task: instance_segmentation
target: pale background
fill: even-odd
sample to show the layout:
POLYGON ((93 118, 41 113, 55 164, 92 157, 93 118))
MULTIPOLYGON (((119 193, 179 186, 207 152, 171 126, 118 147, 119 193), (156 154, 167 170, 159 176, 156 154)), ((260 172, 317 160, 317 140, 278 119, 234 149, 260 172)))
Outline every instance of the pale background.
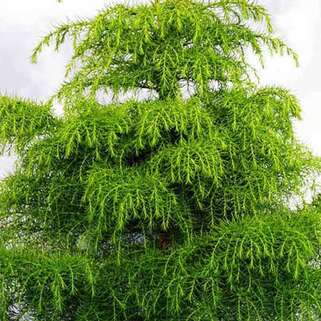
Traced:
MULTIPOLYGON (((32 65, 29 58, 34 45, 54 26, 69 19, 93 16, 100 9, 109 4, 122 1, 94 0, 64 0, 62 4, 54 0, 0 0, 0 92, 3 93, 39 99, 46 99, 56 90, 63 79, 64 67, 70 54, 70 48, 65 47, 63 53, 57 54, 50 50, 46 50, 42 55, 37 65, 32 65)), ((321 83, 319 79, 321 75, 321 0, 262 0, 258 2, 267 6, 270 11, 277 34, 283 38, 300 56, 300 67, 296 68, 288 58, 273 58, 266 61, 266 68, 261 72, 263 84, 281 85, 291 89, 300 99, 303 110, 303 120, 295 125, 299 138, 310 146, 315 154, 321 156, 321 83)), ((13 159, 8 157, 1 157, 0 162, 0 177, 8 175, 13 167, 13 159)))

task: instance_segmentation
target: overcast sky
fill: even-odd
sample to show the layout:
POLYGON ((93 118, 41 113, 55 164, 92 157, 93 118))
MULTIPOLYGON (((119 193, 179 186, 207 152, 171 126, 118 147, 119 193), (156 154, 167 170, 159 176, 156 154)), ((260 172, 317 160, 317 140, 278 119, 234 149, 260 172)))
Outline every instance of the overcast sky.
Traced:
MULTIPOLYGON (((54 26, 69 19, 92 16, 100 9, 109 4, 123 1, 93 0, 64 0, 62 4, 54 0, 0 0, 0 92, 39 99, 46 99, 56 90, 63 79, 64 67, 70 53, 70 48, 65 48, 64 53, 57 54, 48 49, 42 54, 37 65, 31 65, 29 57, 34 46, 41 37, 54 26)), ((320 79, 321 71, 321 0, 262 0, 258 2, 267 6, 272 16, 276 32, 280 36, 300 54, 300 68, 295 68, 293 63, 287 58, 277 58, 267 59, 265 69, 261 71, 262 79, 262 84, 281 85, 291 89, 300 99, 303 110, 303 120, 296 125, 298 136, 304 142, 310 145, 315 154, 321 155, 321 83, 320 79)), ((0 177, 8 174, 12 167, 12 162, 9 157, 2 157, 0 161, 0 177)), ((127 0, 127 2, 134 2, 134 0, 127 0)))

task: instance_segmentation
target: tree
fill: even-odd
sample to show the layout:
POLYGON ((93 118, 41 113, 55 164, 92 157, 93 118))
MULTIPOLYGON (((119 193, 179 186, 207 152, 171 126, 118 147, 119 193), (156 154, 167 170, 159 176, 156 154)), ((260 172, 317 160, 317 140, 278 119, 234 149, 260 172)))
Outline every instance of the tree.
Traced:
POLYGON ((12 149, 18 157, 16 172, 1 183, 0 197, 1 201, 0 294, 1 320, 13 320, 13 314, 29 313, 35 320, 126 320, 130 321, 175 320, 318 320, 321 316, 321 276, 319 255, 321 230, 320 201, 305 204, 301 189, 320 172, 320 162, 295 137, 292 121, 300 118, 300 107, 296 98, 285 89, 274 87, 260 88, 255 79, 255 70, 248 62, 249 50, 263 63, 264 53, 288 54, 297 60, 296 54, 274 35, 269 16, 264 7, 249 0, 154 0, 147 4, 131 6, 117 5, 106 8, 92 19, 62 25, 46 36, 34 50, 33 61, 45 46, 52 44, 58 50, 65 41, 73 39, 73 56, 67 68, 67 80, 51 100, 43 103, 3 95, 0 99, 0 141, 4 152, 12 149), (60 101, 65 111, 61 117, 55 115, 52 108, 54 101, 60 101), (291 211, 288 204, 295 198, 302 205, 291 211), (111 103, 102 103, 101 98, 105 93, 113 95, 111 103))

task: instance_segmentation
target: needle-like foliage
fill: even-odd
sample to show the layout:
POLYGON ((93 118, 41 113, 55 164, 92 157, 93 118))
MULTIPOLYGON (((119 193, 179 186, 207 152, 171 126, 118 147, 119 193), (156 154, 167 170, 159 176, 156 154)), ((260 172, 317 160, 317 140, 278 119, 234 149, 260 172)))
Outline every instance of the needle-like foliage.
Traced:
POLYGON ((73 56, 67 68, 67 80, 49 101, 42 104, 18 98, 0 96, 0 144, 2 153, 12 150, 17 156, 16 171, 0 183, 0 319, 4 321, 21 319, 75 321, 215 321, 259 321, 319 320, 321 316, 321 273, 320 268, 321 224, 321 201, 317 197, 311 205, 305 203, 303 188, 321 172, 320 161, 294 137, 293 122, 300 119, 300 104, 290 92, 282 88, 257 86, 255 70, 249 65, 248 56, 251 52, 263 63, 263 53, 288 54, 297 61, 296 54, 274 35, 268 13, 260 4, 248 0, 157 0, 141 5, 115 5, 102 10, 95 18, 62 25, 47 35, 33 51, 34 62, 45 46, 52 45, 57 50, 69 39, 73 44, 73 56), (63 104, 63 115, 55 116, 51 104, 56 98, 63 104), (112 94, 112 102, 102 103, 103 93, 112 94), (294 202, 302 206, 290 211, 294 202))

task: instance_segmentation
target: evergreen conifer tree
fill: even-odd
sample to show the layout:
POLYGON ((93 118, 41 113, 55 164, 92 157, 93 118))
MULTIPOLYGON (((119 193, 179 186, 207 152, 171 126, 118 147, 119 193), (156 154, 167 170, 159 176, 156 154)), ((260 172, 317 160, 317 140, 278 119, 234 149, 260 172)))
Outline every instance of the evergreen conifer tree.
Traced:
POLYGON ((319 253, 321 237, 321 206, 317 199, 311 204, 305 204, 301 189, 320 172, 320 162, 295 138, 292 121, 300 118, 300 107, 296 98, 285 89, 276 87, 259 87, 255 81, 255 69, 249 64, 248 56, 251 51, 263 63, 264 53, 287 54, 297 60, 296 54, 274 35, 269 16, 264 7, 249 0, 155 0, 138 6, 115 5, 102 10, 95 18, 61 25, 42 40, 33 53, 34 62, 44 46, 53 44, 57 51, 68 38, 73 40, 73 56, 67 68, 67 80, 49 102, 41 103, 15 97, 0 96, 0 141, 3 153, 11 149, 18 156, 16 172, 1 182, 0 294, 1 320, 15 320, 24 315, 35 320, 106 321, 230 321, 320 320, 321 315, 321 276, 319 253), (60 117, 53 112, 53 101, 60 101, 64 111, 60 117), (302 207, 290 211, 289 202, 294 198, 301 200, 302 207), (112 94, 112 102, 102 103, 101 96, 112 94))

